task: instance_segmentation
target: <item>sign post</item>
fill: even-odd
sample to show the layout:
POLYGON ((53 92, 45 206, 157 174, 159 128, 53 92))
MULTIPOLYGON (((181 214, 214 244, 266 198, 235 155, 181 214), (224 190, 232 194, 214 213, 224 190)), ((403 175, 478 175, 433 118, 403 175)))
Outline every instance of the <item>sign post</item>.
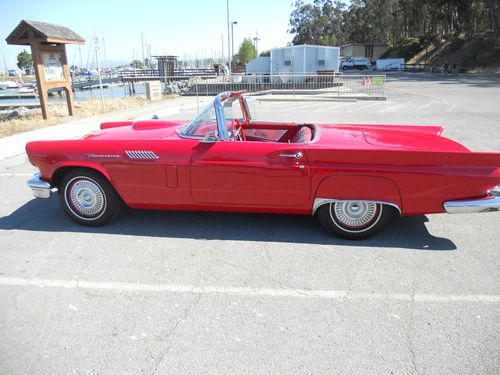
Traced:
POLYGON ((40 101, 43 119, 48 119, 48 89, 63 89, 65 92, 69 115, 73 117, 73 105, 72 86, 65 47, 65 44, 83 44, 85 41, 80 36, 64 26, 57 25, 34 21, 29 21, 23 20, 12 32, 6 39, 8 44, 19 45, 30 45, 40 101))

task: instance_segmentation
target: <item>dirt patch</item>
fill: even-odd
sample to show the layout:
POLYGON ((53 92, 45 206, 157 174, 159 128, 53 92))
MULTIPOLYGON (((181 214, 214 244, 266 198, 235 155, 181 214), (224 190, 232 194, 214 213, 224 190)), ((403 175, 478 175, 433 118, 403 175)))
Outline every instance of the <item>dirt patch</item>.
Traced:
POLYGON ((72 120, 126 109, 151 103, 148 99, 142 98, 121 98, 117 99, 109 99, 105 100, 105 107, 103 111, 101 100, 92 100, 80 102, 76 102, 74 106, 74 116, 70 117, 67 110, 66 103, 55 103, 49 105, 49 119, 45 120, 42 118, 41 109, 30 110, 20 118, 14 118, 6 121, 0 122, 0 137, 4 137, 20 133, 63 123, 72 120))

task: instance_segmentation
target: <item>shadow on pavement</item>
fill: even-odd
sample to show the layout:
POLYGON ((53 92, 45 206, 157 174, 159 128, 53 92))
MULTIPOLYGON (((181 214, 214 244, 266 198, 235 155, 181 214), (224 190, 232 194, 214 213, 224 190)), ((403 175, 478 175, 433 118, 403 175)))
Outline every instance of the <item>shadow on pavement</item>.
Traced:
POLYGON ((436 237, 430 234, 424 224, 429 220, 424 216, 404 217, 396 218, 388 224, 384 231, 369 239, 361 241, 349 241, 337 238, 323 230, 316 218, 310 216, 205 212, 133 210, 125 209, 117 220, 103 227, 85 227, 74 223, 64 215, 55 196, 47 200, 33 199, 7 216, 0 218, 0 229, 51 232, 62 232, 114 234, 154 237, 202 239, 213 240, 256 241, 294 243, 304 243, 361 247, 378 247, 401 248, 420 250, 456 250, 456 245, 448 239, 436 237))

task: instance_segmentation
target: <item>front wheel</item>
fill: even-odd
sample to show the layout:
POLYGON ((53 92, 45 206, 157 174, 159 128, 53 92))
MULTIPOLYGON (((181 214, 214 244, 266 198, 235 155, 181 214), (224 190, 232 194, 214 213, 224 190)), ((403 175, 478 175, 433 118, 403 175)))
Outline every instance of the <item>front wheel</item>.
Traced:
POLYGON ((98 173, 90 170, 81 169, 77 169, 69 172, 63 176, 59 189, 58 188, 60 202, 66 214, 74 221, 80 224, 90 226, 96 226, 105 224, 118 215, 121 207, 121 201, 109 181, 98 173))
POLYGON ((318 211, 318 216, 323 227, 327 230, 342 238, 349 239, 364 239, 369 237, 380 231, 393 214, 393 210, 389 206, 379 203, 363 201, 338 201, 322 205, 318 211))

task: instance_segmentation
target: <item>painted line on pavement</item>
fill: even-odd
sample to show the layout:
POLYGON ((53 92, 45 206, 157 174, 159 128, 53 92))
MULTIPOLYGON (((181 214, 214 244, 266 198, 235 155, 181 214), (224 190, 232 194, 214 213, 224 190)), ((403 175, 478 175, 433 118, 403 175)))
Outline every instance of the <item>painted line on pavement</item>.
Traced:
POLYGON ((377 293, 355 292, 344 290, 317 290, 295 289, 279 289, 209 286, 154 284, 115 282, 107 282, 76 280, 0 277, 0 285, 45 288, 53 288, 112 291, 123 292, 147 292, 181 294, 185 293, 210 295, 211 294, 243 296, 296 298, 310 298, 336 300, 395 300, 432 303, 463 302, 490 303, 500 303, 500 295, 492 294, 466 294, 462 295, 438 294, 423 294, 417 293, 413 295, 406 293, 377 293))
POLYGON ((386 112, 391 111, 402 106, 406 104, 410 104, 412 102, 410 101, 408 102, 403 102, 398 104, 391 107, 386 108, 380 111, 381 113, 385 113, 386 112))
POLYGON ((427 103, 420 107, 414 110, 414 112, 418 112, 423 110, 424 109, 429 107, 433 104, 437 102, 436 101, 432 101, 428 103, 427 103))
POLYGON ((362 111, 375 106, 380 105, 380 102, 374 102, 376 103, 372 103, 365 105, 361 105, 361 106, 346 110, 347 111, 342 111, 345 113, 357 111, 362 111))
POLYGON ((34 173, 34 172, 32 173, 0 173, 0 177, 32 177, 34 173))

